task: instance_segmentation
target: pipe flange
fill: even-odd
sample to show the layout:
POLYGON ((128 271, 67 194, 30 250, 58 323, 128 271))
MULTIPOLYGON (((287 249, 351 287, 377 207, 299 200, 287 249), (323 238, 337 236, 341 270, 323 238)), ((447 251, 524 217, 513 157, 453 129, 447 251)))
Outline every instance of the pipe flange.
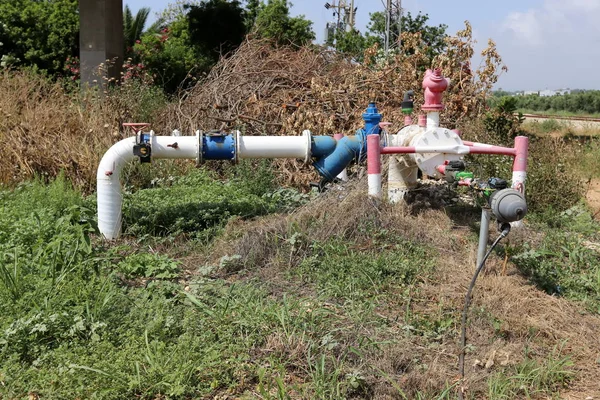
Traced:
POLYGON ((231 133, 231 135, 233 142, 231 146, 232 154, 230 161, 234 165, 238 163, 238 156, 239 138, 240 132, 241 131, 237 130, 231 133))
POLYGON ((306 139, 306 150, 305 155, 304 164, 308 164, 312 157, 311 150, 312 134, 310 130, 303 130, 302 134, 306 139))
POLYGON ((200 166, 204 163, 203 154, 203 137, 204 135, 202 131, 198 130, 196 131, 197 143, 197 151, 196 166, 200 166))

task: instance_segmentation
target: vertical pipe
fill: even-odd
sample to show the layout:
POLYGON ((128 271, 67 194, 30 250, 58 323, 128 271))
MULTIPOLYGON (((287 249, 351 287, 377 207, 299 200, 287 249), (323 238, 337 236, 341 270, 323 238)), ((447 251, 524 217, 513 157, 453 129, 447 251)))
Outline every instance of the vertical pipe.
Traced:
POLYGON ((524 195, 525 193, 525 186, 527 165, 528 151, 528 138, 524 136, 517 136, 514 142, 514 146, 516 153, 513 163, 512 187, 520 192, 524 195))
POLYGON ((408 115, 405 115, 404 124, 405 126, 412 125, 413 121, 412 122, 412 117, 408 115))
POLYGON ((427 125, 427 119, 426 115, 422 114, 421 113, 418 117, 418 125, 421 127, 426 127, 427 125))
POLYGON ((428 129, 432 128, 436 128, 439 127, 439 120, 440 116, 439 112, 435 111, 430 111, 432 112, 427 112, 427 120, 426 125, 428 129))
POLYGON ((483 259, 485 255, 488 241, 489 237, 489 227, 491 216, 491 210, 485 206, 482 210, 480 231, 479 238, 479 242, 477 256, 477 260, 475 268, 479 266, 483 259))
MULTIPOLYGON (((341 173, 336 176, 336 178, 337 178, 344 182, 348 181, 348 178, 347 171, 345 168, 341 173)), ((334 139, 337 141, 341 140, 344 136, 344 134, 334 134, 334 139)))
POLYGON ((368 195, 380 199, 382 198, 381 162, 380 145, 380 135, 367 135, 367 158, 368 180, 368 195))

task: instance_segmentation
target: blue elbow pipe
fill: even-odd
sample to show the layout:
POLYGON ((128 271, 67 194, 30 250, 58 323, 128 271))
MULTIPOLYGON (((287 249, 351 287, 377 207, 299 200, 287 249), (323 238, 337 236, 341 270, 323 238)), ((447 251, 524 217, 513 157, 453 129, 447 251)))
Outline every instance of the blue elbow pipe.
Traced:
POLYGON ((336 148, 337 142, 333 137, 327 136, 313 136, 311 139, 311 153, 312 157, 320 158, 328 155, 332 153, 336 148))
POLYGON ((347 136, 338 141, 336 147, 331 153, 316 160, 313 164, 314 166, 325 181, 332 181, 354 160, 358 159, 361 154, 366 154, 366 136, 362 130, 359 130, 355 136, 347 136))

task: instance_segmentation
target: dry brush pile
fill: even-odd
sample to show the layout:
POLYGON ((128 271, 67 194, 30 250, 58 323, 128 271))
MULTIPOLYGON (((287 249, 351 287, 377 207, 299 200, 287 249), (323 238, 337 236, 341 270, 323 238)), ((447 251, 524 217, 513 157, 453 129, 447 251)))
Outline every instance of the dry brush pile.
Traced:
MULTIPOLYGON (((376 47, 366 50, 364 63, 357 63, 332 51, 313 46, 301 48, 275 47, 269 42, 249 39, 232 56, 222 59, 204 79, 173 102, 161 101, 161 94, 144 85, 125 85, 102 96, 82 95, 28 73, 6 72, 0 76, 0 138, 4 144, 0 150, 0 182, 11 184, 36 175, 53 176, 62 170, 79 186, 89 189, 93 188, 96 167, 101 156, 111 144, 127 135, 120 126, 122 122, 145 120, 152 123, 155 131, 165 135, 176 127, 189 135, 196 130, 239 129, 245 134, 296 135, 309 128, 314 134, 352 133, 363 124, 361 116, 370 100, 376 102, 385 119, 395 123, 391 130, 399 129, 403 121, 400 106, 405 90, 415 89, 417 111, 422 100, 420 87, 424 71, 430 65, 440 67, 453 83, 445 98, 447 109, 442 115, 442 123, 451 128, 478 116, 485 107, 485 98, 503 67, 493 43, 483 52, 482 67, 474 72, 470 66, 474 44, 468 23, 466 29, 449 38, 447 52, 429 61, 419 35, 404 34, 403 40, 404 52, 384 58, 376 47)), ((296 161, 279 161, 285 184, 305 184, 314 173, 296 161)))

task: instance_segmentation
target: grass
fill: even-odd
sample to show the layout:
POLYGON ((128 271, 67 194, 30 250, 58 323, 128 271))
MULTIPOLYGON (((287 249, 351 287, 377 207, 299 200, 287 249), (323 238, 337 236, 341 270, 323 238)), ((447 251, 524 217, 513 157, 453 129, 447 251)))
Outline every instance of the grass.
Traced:
MULTIPOLYGON (((418 286, 423 274, 432 269, 431 259, 423 248, 403 238, 381 239, 375 244, 391 248, 390 254, 378 255, 374 248, 366 254, 356 249, 357 241, 334 246, 333 242, 310 241, 309 247, 313 253, 296 271, 289 271, 292 279, 315 287, 315 296, 291 291, 273 297, 271 285, 249 277, 240 281, 196 272, 181 284, 182 268, 176 260, 130 242, 111 245, 94 240, 94 200, 84 198, 61 177, 48 186, 39 182, 24 184, 12 191, 2 191, 0 261, 0 396, 17 399, 30 394, 51 398, 198 398, 230 393, 246 398, 340 398, 369 396, 372 373, 356 355, 382 351, 386 344, 375 344, 364 330, 351 327, 358 321, 386 330, 385 320, 375 315, 373 301, 401 293, 405 288, 418 286)), ((177 204, 178 184, 193 188, 198 194, 232 190, 238 199, 248 196, 268 203, 267 212, 298 203, 281 202, 281 191, 262 196, 242 191, 243 182, 214 187, 199 173, 173 183, 174 190, 167 194, 162 188, 137 192, 135 206, 160 213, 158 202, 143 203, 152 191, 163 194, 163 210, 177 204)), ((138 230, 149 237, 144 243, 151 243, 156 232, 139 223, 138 230)), ((226 203, 231 211, 222 218, 235 214, 237 203, 226 203)))
MULTIPOLYGON (((462 280, 448 280, 448 269, 440 275, 438 269, 453 257, 466 257, 473 238, 461 238, 450 229, 455 225, 442 212, 411 215, 408 211, 370 202, 367 198, 334 191, 302 208, 312 197, 273 186, 268 164, 252 176, 235 170, 222 172, 223 181, 203 171, 154 183, 154 187, 136 191, 127 195, 124 210, 128 232, 118 244, 98 241, 95 223, 95 199, 83 196, 61 176, 50 184, 34 181, 0 192, 0 398, 22 398, 31 395, 49 398, 209 398, 222 397, 278 399, 413 398, 454 399, 459 386, 454 379, 458 312, 462 299, 462 280)), ((510 252, 519 270, 544 291, 581 302, 592 315, 600 313, 599 255, 585 241, 598 241, 598 227, 587 210, 575 207, 566 211, 532 215, 528 221, 544 233, 535 245, 513 244, 510 252)), ((559 351, 543 356, 555 344, 528 337, 532 349, 515 363, 476 377, 469 393, 473 398, 533 398, 558 392, 575 379, 573 360, 559 351)), ((473 319, 487 330, 502 325, 502 340, 520 340, 491 312, 473 319)), ((490 337, 472 337, 473 356, 499 335, 495 330, 490 337)), ((450 274, 460 279, 464 271, 452 270, 450 274)))
POLYGON ((540 288, 550 294, 563 296, 584 302, 591 311, 600 315, 600 255, 594 246, 600 239, 598 232, 600 226, 583 206, 577 206, 558 214, 552 212, 540 217, 539 229, 547 232, 542 241, 533 248, 526 244, 517 253, 513 259, 518 268, 540 288))
POLYGON ((511 399, 518 398, 527 399, 538 398, 542 395, 558 398, 558 391, 567 386, 574 376, 572 368, 574 364, 568 356, 561 356, 556 348, 546 359, 539 361, 526 357, 522 362, 506 371, 499 373, 493 375, 488 382, 488 398, 493 399, 511 399))

